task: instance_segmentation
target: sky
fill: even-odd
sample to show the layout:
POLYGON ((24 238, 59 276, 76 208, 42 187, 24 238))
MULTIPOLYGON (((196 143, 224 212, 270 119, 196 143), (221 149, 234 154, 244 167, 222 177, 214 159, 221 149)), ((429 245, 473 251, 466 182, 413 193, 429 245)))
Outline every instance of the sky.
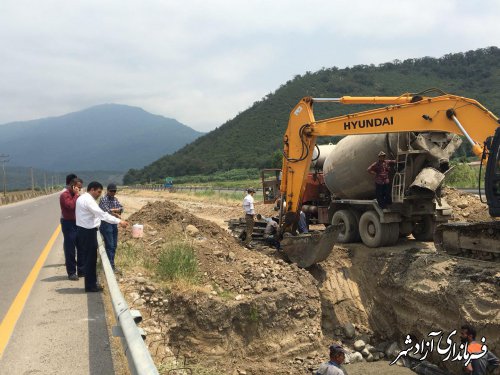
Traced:
POLYGON ((209 131, 229 120, 295 76, 326 67, 344 68, 359 64, 374 64, 427 56, 436 57, 500 44, 500 0, 423 0, 415 1, 393 0, 311 0, 307 1, 261 0, 177 0, 63 0, 1 0, 0 8, 0 124, 61 115, 105 103, 116 103, 141 107, 149 112, 175 119, 199 131, 209 131))

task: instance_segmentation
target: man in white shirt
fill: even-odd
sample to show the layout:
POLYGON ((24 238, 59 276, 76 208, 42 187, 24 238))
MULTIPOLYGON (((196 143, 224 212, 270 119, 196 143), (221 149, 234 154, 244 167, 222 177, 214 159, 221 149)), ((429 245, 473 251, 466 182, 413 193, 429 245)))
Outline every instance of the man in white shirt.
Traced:
POLYGON ((244 245, 248 248, 252 248, 250 244, 252 237, 253 230, 254 224, 254 218, 255 214, 254 201, 253 195, 255 194, 255 191, 252 187, 246 190, 248 194, 245 197, 243 201, 243 208, 245 212, 246 228, 246 236, 244 241, 244 245))
POLYGON ((75 212, 76 216, 77 236, 78 243, 85 255, 85 292, 98 292, 102 291, 102 287, 97 284, 97 277, 96 272, 98 243, 97 240, 97 231, 102 220, 112 224, 118 224, 123 227, 127 227, 128 223, 110 214, 103 211, 98 205, 96 201, 102 193, 103 187, 99 182, 92 181, 87 188, 87 192, 82 195, 77 199, 75 212))

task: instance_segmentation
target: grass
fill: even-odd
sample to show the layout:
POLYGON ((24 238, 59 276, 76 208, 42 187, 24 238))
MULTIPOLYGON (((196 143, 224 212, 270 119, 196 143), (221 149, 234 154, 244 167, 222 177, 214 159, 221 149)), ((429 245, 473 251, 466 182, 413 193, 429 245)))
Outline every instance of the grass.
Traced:
POLYGON ((248 187, 253 187, 257 189, 261 184, 261 180, 259 178, 255 179, 234 180, 222 181, 198 182, 175 183, 174 181, 174 186, 198 186, 203 187, 207 186, 217 188, 215 187, 236 188, 242 188, 244 189, 248 187))
POLYGON ((221 289, 215 286, 213 288, 217 293, 219 297, 225 300, 230 300, 234 299, 235 295, 236 294, 232 292, 227 290, 221 289))
POLYGON ((260 318, 260 315, 257 307, 255 306, 251 306, 249 314, 249 320, 252 322, 258 322, 260 318))
POLYGON ((174 375, 192 375, 190 374, 199 375, 222 375, 226 372, 216 366, 214 367, 201 366, 200 364, 189 364, 185 366, 192 370, 174 370, 182 365, 176 363, 173 359, 172 361, 162 363, 158 366, 158 370, 161 375, 167 375, 165 374, 174 375))
POLYGON ((193 246, 187 242, 179 241, 174 241, 176 242, 167 243, 160 253, 157 269, 157 274, 161 279, 169 281, 175 281, 182 280, 195 285, 198 281, 198 264, 193 246))
POLYGON ((116 254, 116 262, 119 267, 124 268, 129 268, 137 265, 141 263, 142 265, 142 252, 138 251, 138 247, 135 243, 125 242, 120 242, 117 247, 116 254))

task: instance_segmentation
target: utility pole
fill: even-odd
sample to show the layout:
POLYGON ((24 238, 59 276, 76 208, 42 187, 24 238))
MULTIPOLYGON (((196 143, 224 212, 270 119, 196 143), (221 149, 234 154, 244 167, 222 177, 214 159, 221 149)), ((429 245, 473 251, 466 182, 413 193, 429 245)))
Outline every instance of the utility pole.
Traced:
POLYGON ((30 170, 31 176, 31 190, 34 191, 34 178, 33 173, 33 169, 31 166, 30 170))
POLYGON ((9 162, 11 160, 7 158, 10 156, 5 154, 0 154, 0 162, 2 163, 3 175, 3 189, 4 197, 6 197, 6 185, 7 181, 6 180, 5 163, 9 162))
POLYGON ((46 172, 44 172, 44 190, 46 193, 47 189, 47 183, 46 176, 46 172))

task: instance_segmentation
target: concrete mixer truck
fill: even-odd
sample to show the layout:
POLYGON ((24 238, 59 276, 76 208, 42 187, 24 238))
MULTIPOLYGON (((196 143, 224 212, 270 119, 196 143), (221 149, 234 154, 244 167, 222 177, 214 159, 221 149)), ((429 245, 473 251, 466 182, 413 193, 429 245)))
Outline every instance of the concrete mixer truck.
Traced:
POLYGON ((486 164, 485 189, 490 215, 494 217, 500 216, 500 134, 498 118, 476 101, 432 89, 418 94, 405 94, 395 97, 379 97, 303 98, 292 110, 284 139, 283 161, 278 180, 264 182, 264 197, 279 199, 281 248, 291 261, 304 268, 327 258, 336 242, 351 242, 361 239, 367 246, 376 247, 395 244, 400 236, 412 235, 419 240, 432 240, 436 232, 439 239, 438 248, 457 253, 470 250, 487 252, 495 259, 500 258, 500 222, 483 223, 486 227, 480 231, 484 238, 469 239, 473 230, 450 225, 436 225, 447 222, 453 210, 440 195, 440 188, 449 166, 449 159, 460 144, 462 135, 471 143, 473 152, 486 164), (373 177, 367 173, 367 168, 382 150, 396 161, 392 177, 392 205, 385 209, 379 207, 376 200, 373 177), (317 121, 314 117, 313 107, 315 103, 369 104, 389 106, 317 121), (300 211, 307 213, 316 222, 328 225, 324 231, 303 235, 296 235, 300 211), (317 136, 347 136, 334 146, 316 146, 317 136))

